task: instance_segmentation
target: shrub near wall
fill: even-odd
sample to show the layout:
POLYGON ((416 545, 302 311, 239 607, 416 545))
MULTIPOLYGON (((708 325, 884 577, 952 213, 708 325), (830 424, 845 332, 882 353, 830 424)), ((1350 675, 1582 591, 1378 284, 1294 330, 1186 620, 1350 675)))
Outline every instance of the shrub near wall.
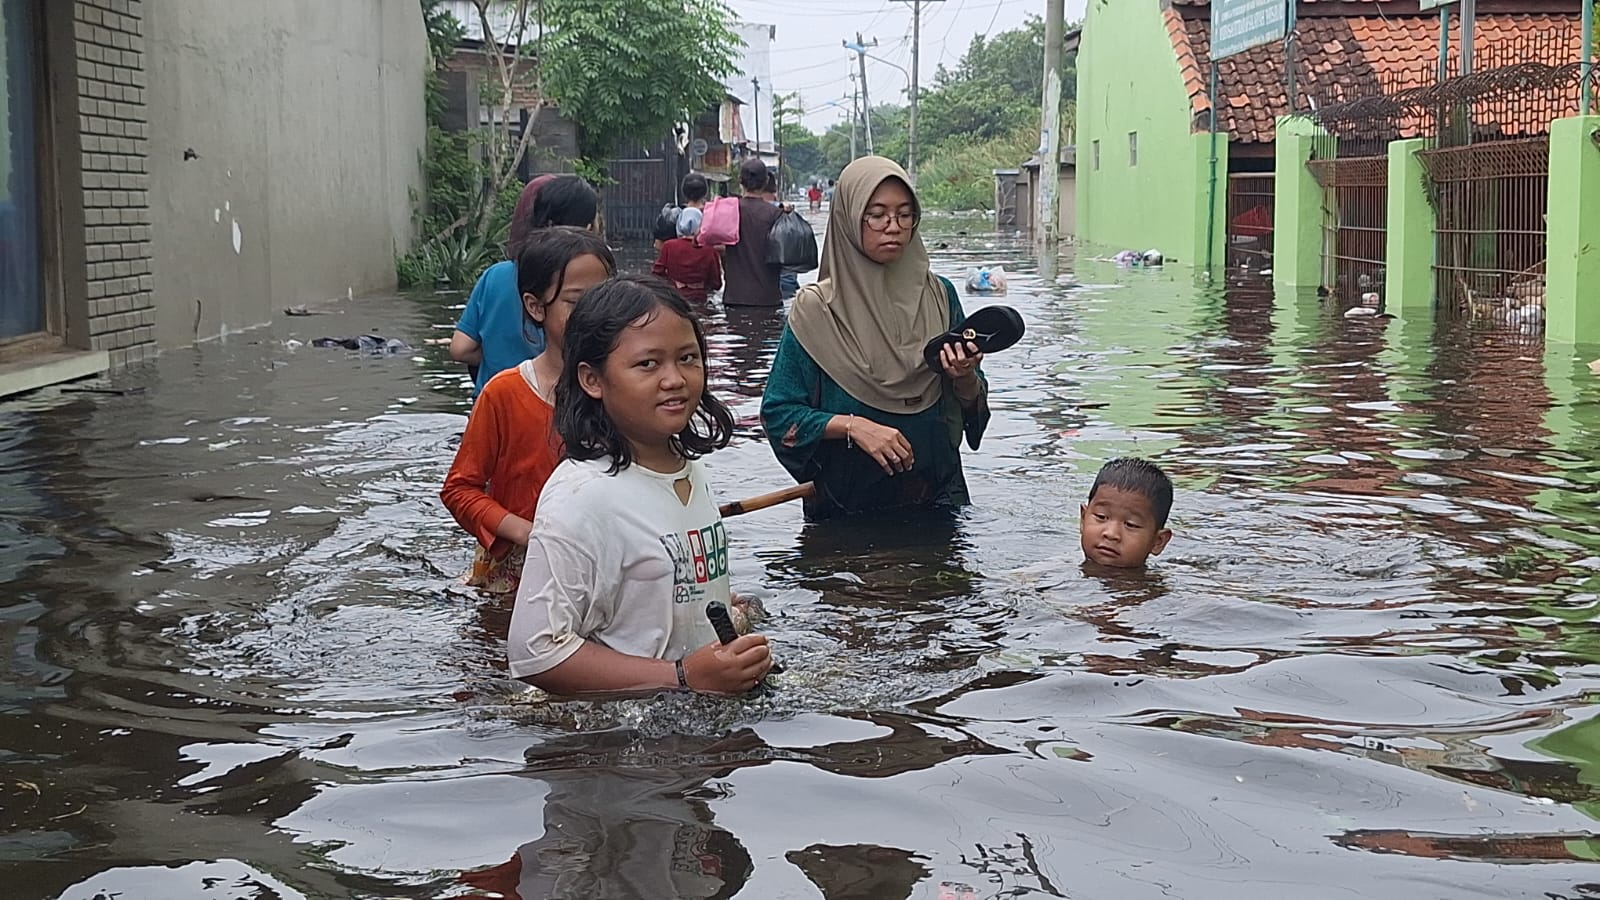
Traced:
POLYGON ((1039 140, 1038 128, 1022 127, 1004 136, 976 143, 954 140, 934 150, 918 168, 918 198, 926 208, 952 210, 994 210, 994 168, 1017 168, 1034 153, 1039 140))

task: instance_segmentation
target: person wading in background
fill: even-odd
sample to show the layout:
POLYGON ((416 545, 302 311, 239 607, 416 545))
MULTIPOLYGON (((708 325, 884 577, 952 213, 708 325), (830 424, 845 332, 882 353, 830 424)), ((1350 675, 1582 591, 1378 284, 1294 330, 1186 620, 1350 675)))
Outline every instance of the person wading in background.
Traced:
POLYGON ((724 306, 780 307, 782 303, 779 287, 780 267, 767 263, 769 233, 779 214, 779 208, 763 197, 768 181, 768 169, 760 159, 749 159, 740 166, 739 181, 744 193, 739 202, 739 243, 726 248, 723 258, 724 280, 724 306))

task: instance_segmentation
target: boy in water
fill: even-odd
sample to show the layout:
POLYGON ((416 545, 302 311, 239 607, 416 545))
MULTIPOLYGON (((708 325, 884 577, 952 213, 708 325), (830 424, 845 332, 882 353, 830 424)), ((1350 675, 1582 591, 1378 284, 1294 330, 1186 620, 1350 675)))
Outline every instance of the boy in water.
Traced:
POLYGON ((1160 554, 1173 535, 1166 525, 1173 500, 1173 488, 1168 476, 1152 463, 1141 459, 1119 458, 1106 463, 1097 475, 1086 504, 1080 507, 1081 546, 1086 559, 1107 567, 1134 569, 1143 568, 1149 556, 1160 554))
POLYGON ((709 191, 707 179, 701 173, 691 172, 682 180, 681 191, 683 198, 683 207, 678 219, 678 227, 676 236, 686 236, 691 237, 698 234, 709 191))

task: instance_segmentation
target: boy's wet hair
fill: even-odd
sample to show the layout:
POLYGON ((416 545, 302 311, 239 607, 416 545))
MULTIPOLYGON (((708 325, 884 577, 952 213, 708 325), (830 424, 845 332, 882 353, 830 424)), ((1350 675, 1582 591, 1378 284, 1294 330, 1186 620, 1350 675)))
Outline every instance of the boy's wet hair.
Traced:
POLYGON ((697 173, 690 173, 684 177, 681 189, 682 195, 687 203, 705 199, 708 195, 709 189, 708 182, 704 175, 697 173))
MULTIPOLYGON (((609 276, 614 276, 617 268, 611 249, 599 235, 585 228, 562 226, 545 228, 529 233, 516 256, 516 274, 519 299, 528 293, 541 300, 541 306, 546 296, 555 297, 562 290, 566 268, 573 260, 590 254, 600 260, 609 276)), ((538 327, 523 302, 524 336, 531 338, 530 327, 538 327)))
MULTIPOLYGON (((655 276, 630 276, 608 280, 590 289, 580 299, 568 319, 563 371, 556 392, 555 426, 563 441, 567 458, 578 460, 612 458, 611 475, 633 464, 632 447, 604 410, 603 403, 589 396, 579 384, 578 371, 582 363, 601 370, 616 346, 623 331, 641 319, 665 314, 679 316, 691 324, 703 365, 706 360, 706 340, 700 322, 688 304, 671 284, 655 276)), ((735 424, 731 412, 711 394, 708 384, 703 387, 697 409, 685 429, 672 439, 673 448, 685 459, 694 459, 729 445, 735 424)))
POLYGON ((1165 528, 1173 502, 1174 490, 1169 477, 1156 465, 1146 460, 1135 458, 1117 458, 1106 463, 1099 472, 1090 491, 1088 500, 1091 504, 1101 487, 1115 488, 1145 497, 1151 505, 1156 529, 1165 528))

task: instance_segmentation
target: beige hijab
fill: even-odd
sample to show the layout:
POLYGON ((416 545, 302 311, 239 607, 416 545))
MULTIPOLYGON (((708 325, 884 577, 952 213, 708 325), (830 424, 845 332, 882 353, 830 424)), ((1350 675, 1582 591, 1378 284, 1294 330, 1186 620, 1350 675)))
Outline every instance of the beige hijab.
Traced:
POLYGON ((862 252, 862 220, 873 192, 888 178, 897 178, 909 185, 909 177, 899 165, 885 158, 873 156, 856 160, 843 171, 836 186, 816 284, 800 289, 792 304, 788 325, 805 350, 839 386, 861 403, 889 413, 910 414, 924 411, 940 399, 942 387, 941 376, 928 368, 921 354, 925 343, 949 328, 949 301, 941 283, 933 274, 919 233, 909 232, 900 258, 886 266, 872 261, 862 252))

